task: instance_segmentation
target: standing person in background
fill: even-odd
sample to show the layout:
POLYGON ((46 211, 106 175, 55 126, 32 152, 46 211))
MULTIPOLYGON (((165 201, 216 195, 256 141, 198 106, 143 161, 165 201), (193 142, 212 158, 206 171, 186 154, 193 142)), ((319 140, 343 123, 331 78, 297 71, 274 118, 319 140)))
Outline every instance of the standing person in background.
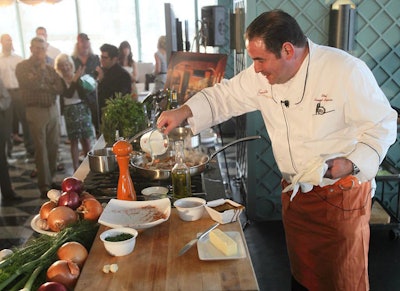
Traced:
POLYGON ((137 76, 137 67, 136 63, 133 59, 132 51, 131 50, 131 46, 128 41, 122 41, 119 47, 119 52, 118 61, 121 66, 130 74, 132 83, 132 97, 136 100, 138 96, 137 94, 138 94, 136 86, 137 76))
POLYGON ((162 112, 158 120, 158 128, 167 127, 163 133, 167 134, 187 118, 194 134, 236 116, 257 110, 261 112, 272 146, 275 159, 282 176, 282 216, 292 275, 292 290, 369 290, 368 267, 368 252, 370 235, 369 222, 371 211, 371 197, 376 186, 374 179, 390 145, 395 142, 397 114, 391 107, 387 98, 379 87, 371 71, 364 62, 339 49, 318 45, 307 38, 294 18, 281 10, 274 10, 260 14, 248 27, 245 34, 247 52, 253 61, 252 65, 228 81, 203 90, 192 97, 182 106, 175 110, 162 112))
MULTIPOLYGON (((45 27, 40 26, 36 28, 36 36, 44 39, 47 45, 46 56, 46 63, 51 66, 52 66, 53 68, 55 59, 61 52, 59 49, 51 45, 48 41, 48 36, 47 31, 45 27)), ((64 165, 62 162, 57 165, 57 171, 63 171, 64 169, 64 165)), ((60 102, 57 98, 57 106, 59 110, 60 114, 61 112, 60 102)), ((35 170, 31 172, 31 176, 32 178, 36 176, 35 170)), ((60 120, 60 128, 61 130, 61 126, 65 123, 60 120)), ((60 131, 61 135, 63 131, 60 131)), ((60 115, 60 119, 62 118, 60 115)))
POLYGON ((49 44, 48 39, 47 31, 45 27, 41 27, 41 26, 36 28, 36 36, 41 37, 43 37, 46 43, 47 47, 47 54, 46 52, 47 57, 46 60, 47 64, 51 65, 55 64, 54 63, 55 58, 62 52, 57 48, 53 46, 49 44))
POLYGON ((44 38, 36 37, 31 40, 30 52, 31 50, 31 57, 18 64, 16 70, 16 74, 20 87, 21 92, 26 108, 26 116, 35 146, 35 161, 38 172, 38 186, 41 193, 41 198, 46 198, 48 189, 54 188, 53 179, 56 173, 57 161, 57 155, 60 135, 59 112, 56 103, 57 96, 63 92, 63 87, 62 80, 56 72, 53 67, 46 64, 46 51, 47 45, 44 38))
POLYGON ((98 95, 100 114, 100 118, 101 116, 102 108, 106 106, 106 100, 115 98, 115 93, 121 93, 122 95, 131 94, 131 77, 129 73, 119 65, 118 60, 118 49, 116 46, 109 44, 104 44, 100 47, 101 53, 101 66, 96 69, 98 73, 98 95))
POLYGON ((0 140, 0 187, 2 199, 2 203, 5 204, 16 202, 22 200, 22 197, 16 194, 12 188, 11 181, 8 169, 6 151, 6 143, 10 136, 11 130, 12 109, 10 105, 11 105, 11 97, 3 84, 2 80, 0 79, 0 140))
MULTIPOLYGON (((96 79, 97 75, 96 69, 100 64, 99 56, 93 53, 88 35, 84 33, 80 33, 77 37, 77 42, 74 49, 72 56, 74 63, 75 68, 77 69, 81 67, 85 68, 84 74, 88 74, 96 79)), ((92 121, 96 131, 96 135, 100 135, 100 131, 99 124, 100 120, 98 102, 97 91, 95 90, 87 94, 87 103, 91 111, 92 121)))
POLYGON ((155 61, 155 67, 154 71, 155 79, 155 86, 153 90, 153 94, 154 93, 160 90, 163 90, 166 82, 167 74, 167 66, 166 45, 166 37, 164 36, 160 36, 158 40, 157 47, 157 51, 154 55, 155 61))
POLYGON ((75 69, 74 63, 71 57, 65 54, 59 54, 55 61, 55 69, 62 78, 64 82, 64 91, 61 95, 63 106, 63 112, 66 122, 66 128, 69 140, 70 140, 70 149, 74 171, 76 171, 79 166, 79 151, 78 144, 80 141, 84 156, 90 151, 91 145, 91 139, 93 136, 92 122, 90 109, 86 103, 88 93, 79 81, 80 77, 84 74, 85 66, 75 69))
POLYGON ((21 123, 23 132, 23 140, 27 153, 27 157, 33 157, 34 153, 34 147, 29 128, 26 118, 25 110, 25 106, 22 99, 19 89, 19 85, 15 72, 17 64, 24 60, 22 57, 17 55, 13 52, 13 44, 11 36, 8 34, 4 34, 0 36, 0 40, 2 47, 2 52, 0 56, 0 77, 3 81, 4 85, 11 96, 12 100, 13 119, 17 120, 17 128, 13 135, 18 134, 18 128, 19 126, 18 121, 21 123))

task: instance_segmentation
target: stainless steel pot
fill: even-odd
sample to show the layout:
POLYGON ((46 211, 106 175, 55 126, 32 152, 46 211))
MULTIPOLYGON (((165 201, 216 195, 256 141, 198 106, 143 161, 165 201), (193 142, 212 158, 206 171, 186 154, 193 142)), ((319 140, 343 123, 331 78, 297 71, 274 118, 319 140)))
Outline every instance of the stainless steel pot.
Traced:
MULTIPOLYGON (((130 164, 134 171, 136 173, 142 176, 151 180, 166 180, 171 178, 171 169, 148 169, 143 166, 150 162, 145 154, 140 154, 131 158, 130 164)), ((240 142, 244 142, 262 138, 259 136, 249 136, 231 142, 216 151, 209 156, 204 154, 199 164, 191 167, 189 167, 191 176, 199 174, 203 172, 206 168, 208 164, 216 155, 224 150, 229 147, 240 142)))
POLYGON ((90 169, 92 172, 101 173, 107 173, 114 172, 117 168, 117 163, 115 154, 113 152, 111 147, 105 147, 107 148, 99 149, 95 150, 88 153, 88 157, 90 169))

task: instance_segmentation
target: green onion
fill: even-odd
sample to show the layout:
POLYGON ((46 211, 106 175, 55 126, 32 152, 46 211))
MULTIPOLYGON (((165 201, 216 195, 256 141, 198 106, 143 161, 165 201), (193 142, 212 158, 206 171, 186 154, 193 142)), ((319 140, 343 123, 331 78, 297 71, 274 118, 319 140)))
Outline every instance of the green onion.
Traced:
POLYGON ((13 286, 18 285, 24 286, 24 290, 34 290, 44 282, 44 278, 43 273, 47 272, 48 267, 57 259, 57 251, 60 246, 66 242, 71 241, 76 241, 81 243, 89 249, 98 230, 98 224, 87 220, 82 220, 66 228, 58 233, 54 236, 41 235, 37 238, 27 243, 27 246, 14 250, 13 254, 0 263, 0 290, 12 290, 13 286))

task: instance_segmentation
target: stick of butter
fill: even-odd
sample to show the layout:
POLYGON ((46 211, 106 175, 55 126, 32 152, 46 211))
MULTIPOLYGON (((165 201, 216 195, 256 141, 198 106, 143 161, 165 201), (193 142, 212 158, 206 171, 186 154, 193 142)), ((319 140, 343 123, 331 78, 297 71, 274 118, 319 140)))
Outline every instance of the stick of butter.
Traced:
POLYGON ((222 252, 227 256, 231 256, 236 254, 237 252, 237 243, 230 237, 219 229, 215 229, 210 232, 209 237, 210 241, 216 248, 222 252))

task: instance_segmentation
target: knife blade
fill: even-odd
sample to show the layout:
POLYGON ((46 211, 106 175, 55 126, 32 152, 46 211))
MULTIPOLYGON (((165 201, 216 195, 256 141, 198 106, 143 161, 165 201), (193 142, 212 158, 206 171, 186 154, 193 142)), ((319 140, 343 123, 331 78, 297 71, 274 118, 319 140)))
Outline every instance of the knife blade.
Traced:
POLYGON ((214 229, 219 226, 220 223, 216 223, 199 235, 197 238, 193 239, 184 246, 179 252, 179 256, 183 255, 186 252, 200 239, 204 237, 210 232, 214 229))

